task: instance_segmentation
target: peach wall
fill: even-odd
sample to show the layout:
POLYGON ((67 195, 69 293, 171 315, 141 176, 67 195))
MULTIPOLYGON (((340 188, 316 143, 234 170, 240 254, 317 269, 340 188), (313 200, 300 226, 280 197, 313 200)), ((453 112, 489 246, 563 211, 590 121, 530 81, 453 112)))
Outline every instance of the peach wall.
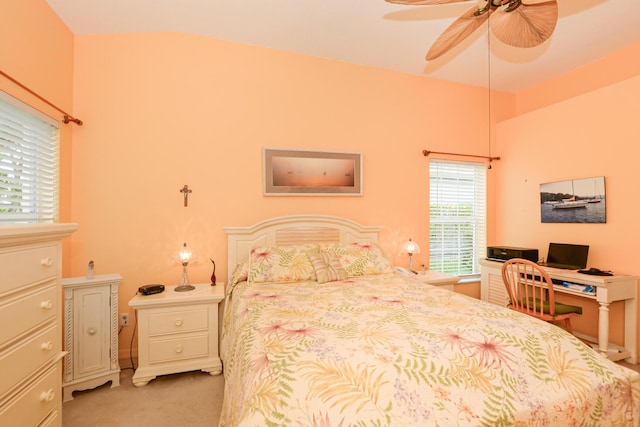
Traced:
POLYGON ((584 66, 558 77, 519 93, 515 110, 517 116, 564 100, 629 78, 640 74, 640 43, 636 43, 598 61, 584 66))
MULTIPOLYGON (((640 267, 637 244, 640 239, 640 229, 637 225, 637 213, 639 208, 637 160, 640 155, 640 129, 637 124, 640 107, 640 74, 630 78, 497 124, 498 152, 502 158, 496 169, 496 243, 538 248, 545 257, 549 241, 590 245, 588 265, 623 273, 640 276, 640 267), (607 224, 542 224, 540 218, 539 185, 543 183, 604 175, 607 195, 607 224)), ((591 307, 576 325, 576 330, 595 335, 595 308, 591 307)), ((611 332, 613 337, 622 337, 620 323, 614 323, 611 332)), ((613 307, 613 316, 620 316, 621 307, 613 307)))
MULTIPOLYGON (((189 268, 191 281, 208 281, 211 271, 210 257, 216 260, 218 280, 227 279, 225 225, 249 225, 271 216, 299 213, 337 214, 362 223, 383 225, 380 242, 397 263, 406 265, 407 259, 397 254, 401 243, 412 237, 425 249, 415 263, 427 262, 428 162, 421 149, 483 153, 487 150, 487 94, 484 90, 376 69, 176 33, 80 36, 76 37, 74 107, 86 123, 74 133, 72 201, 72 219, 82 225, 73 238, 73 275, 84 274, 87 262, 94 259, 97 274, 119 272, 124 278, 120 291, 120 311, 127 311, 127 303, 140 285, 151 283, 177 284, 181 268, 170 259, 183 241, 194 247, 201 259, 189 268), (262 146, 359 151, 364 158, 364 197, 266 197, 262 195, 262 146), (179 190, 186 183, 193 190, 186 208, 179 190)), ((129 348, 126 329, 121 336, 122 348, 129 348)))
MULTIPOLYGON (((0 14, 0 70, 68 113, 73 115, 73 35, 59 18, 43 0, 3 1, 0 14)), ((70 217, 71 194, 68 190, 71 179, 71 154, 72 134, 75 124, 60 124, 61 145, 60 150, 60 179, 61 183, 60 200, 60 222, 68 222, 70 217)), ((54 118, 60 119, 64 115, 10 81, 0 75, 0 89, 54 118)), ((64 257, 63 271, 68 274, 70 262, 69 255, 64 257)), ((63 243, 65 255, 69 253, 69 239, 63 243)))
MULTIPOLYGON (((128 311, 127 303, 139 285, 152 282, 176 283, 180 269, 169 258, 184 239, 197 249, 202 259, 190 269, 193 281, 207 281, 210 272, 208 256, 217 259, 219 280, 226 280, 226 244, 223 225, 247 225, 269 216, 296 213, 322 213, 346 216, 363 223, 384 225, 380 241, 398 264, 407 263, 396 249, 409 235, 427 248, 427 160, 420 153, 422 149, 487 154, 486 93, 481 90, 412 76, 180 34, 133 34, 74 37, 43 0, 25 0, 4 5, 0 20, 0 68, 85 121, 85 126, 62 125, 62 220, 80 222, 64 276, 82 275, 90 258, 96 262, 97 273, 119 272, 124 276, 120 299, 121 311, 128 311), (365 196, 340 198, 266 198, 261 195, 261 147, 270 146, 363 151, 365 196), (194 190, 188 208, 182 207, 179 189, 186 182, 194 190)), ((631 161, 637 154, 638 132, 633 130, 631 112, 637 111, 638 80, 616 67, 616 73, 602 73, 603 64, 633 63, 637 46, 594 66, 601 71, 561 78, 519 95, 496 94, 491 105, 493 121, 530 111, 493 128, 492 155, 503 156, 489 174, 489 241, 544 248, 551 238, 592 244, 592 264, 640 275, 632 245, 638 238, 634 220, 634 179, 631 161), (540 181, 605 174, 608 194, 612 199, 606 225, 541 225, 534 203, 540 181)), ((0 88, 38 107, 38 102, 0 77, 0 88)), ((620 336, 620 307, 613 307, 613 336, 620 336)), ((594 312, 589 308, 579 329, 594 329, 594 312)), ((131 333, 125 329, 120 341, 125 355, 131 333)), ((41 104, 40 109, 53 115, 59 114, 41 104)), ((415 263, 427 262, 425 250, 415 263)))

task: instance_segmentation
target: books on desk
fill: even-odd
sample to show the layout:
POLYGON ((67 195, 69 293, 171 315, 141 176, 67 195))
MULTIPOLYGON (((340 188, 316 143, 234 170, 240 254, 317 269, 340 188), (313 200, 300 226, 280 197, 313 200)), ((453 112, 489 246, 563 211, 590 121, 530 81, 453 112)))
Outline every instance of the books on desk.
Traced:
POLYGON ((557 285, 580 292, 591 294, 595 294, 595 289, 593 286, 589 285, 584 285, 573 283, 571 282, 554 279, 553 283, 557 285))

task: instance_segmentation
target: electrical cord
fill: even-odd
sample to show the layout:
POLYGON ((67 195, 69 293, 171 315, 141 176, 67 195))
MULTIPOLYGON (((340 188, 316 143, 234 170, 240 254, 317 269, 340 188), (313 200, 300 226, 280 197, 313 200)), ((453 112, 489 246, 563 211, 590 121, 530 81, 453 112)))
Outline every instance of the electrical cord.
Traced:
MULTIPOLYGON (((130 362, 131 360, 132 369, 135 373, 136 369, 133 357, 133 345, 137 330, 138 316, 137 310, 135 310, 134 317, 135 320, 134 327, 130 343, 130 362)), ((137 296, 137 291, 136 294, 137 296)))

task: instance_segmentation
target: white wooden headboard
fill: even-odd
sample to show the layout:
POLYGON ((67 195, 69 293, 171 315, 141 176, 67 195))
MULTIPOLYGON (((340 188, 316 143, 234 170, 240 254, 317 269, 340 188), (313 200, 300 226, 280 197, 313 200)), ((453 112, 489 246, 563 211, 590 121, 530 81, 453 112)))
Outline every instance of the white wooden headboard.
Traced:
POLYGON ((336 216, 320 215, 292 215, 270 218, 247 227, 237 226, 224 227, 228 244, 228 274, 230 278, 237 264, 247 258, 252 247, 260 245, 286 245, 310 243, 337 243, 346 244, 356 242, 377 242, 378 233, 382 227, 378 226, 364 226, 350 220, 336 216))

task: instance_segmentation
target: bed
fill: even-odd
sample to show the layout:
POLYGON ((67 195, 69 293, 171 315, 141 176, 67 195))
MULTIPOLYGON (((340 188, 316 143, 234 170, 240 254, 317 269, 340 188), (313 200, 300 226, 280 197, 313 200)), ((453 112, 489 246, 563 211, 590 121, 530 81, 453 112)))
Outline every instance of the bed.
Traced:
POLYGON ((227 227, 230 280, 226 292, 221 341, 225 386, 220 426, 636 426, 640 425, 640 374, 607 360, 562 329, 529 316, 442 289, 397 273, 376 242, 379 227, 366 227, 339 217, 300 215, 269 219, 249 227, 227 227))

